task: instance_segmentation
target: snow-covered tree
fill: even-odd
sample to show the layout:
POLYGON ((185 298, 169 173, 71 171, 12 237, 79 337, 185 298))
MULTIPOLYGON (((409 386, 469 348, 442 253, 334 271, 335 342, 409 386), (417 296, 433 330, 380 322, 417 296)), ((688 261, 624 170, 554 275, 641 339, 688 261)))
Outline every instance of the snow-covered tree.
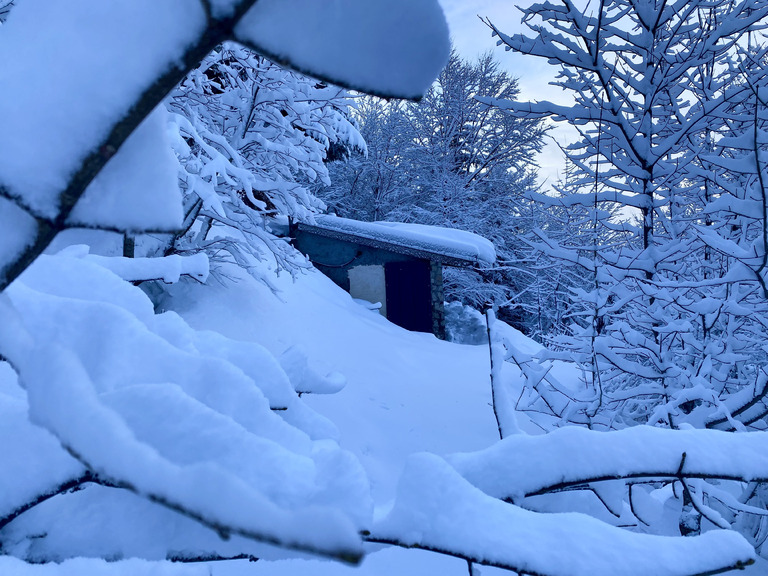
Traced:
POLYGON ((601 272, 595 288, 581 297, 596 311, 571 342, 592 360, 590 388, 601 390, 589 402, 602 403, 610 415, 601 425, 619 426, 636 422, 672 422, 680 404, 690 401, 705 410, 721 410, 721 401, 751 381, 733 375, 741 354, 739 338, 729 334, 727 316, 717 313, 734 294, 735 278, 722 266, 714 278, 699 266, 708 253, 701 234, 714 232, 705 223, 712 213, 701 200, 709 184, 702 176, 701 162, 715 133, 720 135, 726 110, 750 91, 744 82, 734 82, 734 67, 728 65, 736 43, 758 24, 768 9, 763 3, 691 2, 680 3, 646 2, 636 5, 621 1, 600 3, 597 15, 585 16, 569 3, 556 7, 546 3, 525 9, 525 20, 538 35, 536 39, 520 35, 509 37, 496 30, 506 45, 523 53, 540 56, 564 65, 556 84, 574 94, 575 104, 569 107, 547 103, 507 103, 502 106, 529 117, 550 116, 573 123, 583 138, 568 148, 570 160, 579 168, 585 193, 566 200, 593 209, 595 221, 614 232, 607 247, 602 244, 590 259, 563 249, 559 257, 601 272), (636 225, 605 217, 610 206, 636 212, 636 225), (724 322, 723 330, 710 346, 714 323, 724 322), (701 383, 707 391, 705 397, 687 398, 701 383), (721 346, 722 355, 714 354, 714 347, 721 346), (719 298, 717 284, 724 290, 719 298))
POLYGON ((328 186, 320 186, 317 190, 330 209, 343 216, 363 221, 384 221, 409 193, 408 171, 402 166, 410 150, 412 135, 412 127, 407 117, 407 104, 401 101, 387 101, 373 97, 359 97, 353 112, 354 117, 366 146, 364 150, 353 151, 343 162, 332 162, 329 167, 332 183, 328 186))
POLYGON ((470 230, 492 239, 499 255, 501 265, 495 270, 446 270, 446 297, 479 307, 490 301, 507 302, 506 312, 526 301, 526 279, 519 275, 518 236, 522 220, 511 217, 521 212, 521 194, 535 187, 534 155, 541 149, 545 125, 535 120, 521 120, 483 103, 478 98, 515 98, 519 92, 516 80, 503 70, 489 53, 472 62, 464 61, 455 50, 434 85, 418 104, 393 104, 367 101, 361 106, 357 118, 368 149, 368 158, 354 157, 347 163, 333 166, 332 187, 318 190, 318 194, 344 217, 410 222, 470 230))
POLYGON ((261 259, 266 253, 277 261, 279 267, 291 270, 306 264, 289 245, 270 234, 269 223, 277 216, 303 220, 325 207, 306 187, 313 182, 320 181, 329 184, 326 162, 329 152, 364 146, 363 141, 347 117, 349 101, 345 91, 289 71, 243 47, 228 43, 213 52, 188 75, 172 95, 169 106, 179 133, 175 146, 183 168, 182 187, 185 193, 185 232, 176 238, 172 247, 174 252, 185 253, 205 250, 212 258, 235 261, 245 268, 249 259, 245 254, 261 259))
MULTIPOLYGON (((768 10, 765 2, 684 2, 604 0, 594 5, 594 13, 586 12, 567 0, 560 4, 546 2, 523 8, 523 20, 534 34, 506 35, 488 22, 505 47, 562 66, 554 84, 571 93, 575 104, 497 102, 502 107, 526 118, 550 117, 573 125, 581 139, 565 149, 577 172, 578 193, 540 199, 547 205, 581 206, 594 232, 563 242, 542 231, 538 250, 593 280, 575 293, 570 332, 553 342, 553 351, 534 358, 510 349, 509 358, 521 368, 530 384, 517 406, 552 416, 546 427, 572 421, 599 429, 618 429, 641 423, 677 428, 695 426, 743 431, 764 429, 766 311, 764 265, 763 179, 760 86, 765 82, 763 67, 750 65, 750 52, 739 48, 764 25, 768 10), (579 383, 563 382, 552 368, 565 359, 578 363, 583 375, 579 383)), ((749 515, 765 505, 761 487, 756 485, 739 495, 740 501, 729 500, 715 484, 683 482, 681 530, 697 532, 705 526, 737 527, 758 547, 762 546, 763 517, 749 515)))

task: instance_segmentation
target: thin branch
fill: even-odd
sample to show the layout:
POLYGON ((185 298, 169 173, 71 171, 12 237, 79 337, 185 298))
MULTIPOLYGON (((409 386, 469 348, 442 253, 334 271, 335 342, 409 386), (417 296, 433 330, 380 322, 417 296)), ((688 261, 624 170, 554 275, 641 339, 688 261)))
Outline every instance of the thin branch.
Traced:
POLYGON ((26 503, 18 507, 8 514, 0 519, 0 530, 1 530, 22 514, 56 496, 79 488, 85 484, 92 483, 100 483, 94 474, 89 470, 80 476, 69 480, 61 484, 55 488, 38 496, 26 503))
POLYGON ((250 562, 257 562, 260 558, 250 555, 244 554, 228 557, 213 554, 199 555, 171 554, 166 557, 166 560, 176 563, 194 563, 227 561, 240 560, 247 560, 250 562))

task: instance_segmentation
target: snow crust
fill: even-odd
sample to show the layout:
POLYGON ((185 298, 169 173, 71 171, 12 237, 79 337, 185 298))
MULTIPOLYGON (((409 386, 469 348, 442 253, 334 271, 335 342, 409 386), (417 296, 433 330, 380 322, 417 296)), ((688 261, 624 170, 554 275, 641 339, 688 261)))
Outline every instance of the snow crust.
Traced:
POLYGON ((25 0, 13 8, 0 36, 0 51, 3 55, 3 65, 0 69, 0 117, 4 122, 0 134, 0 184, 38 213, 47 217, 55 216, 59 194, 95 144, 104 141, 113 125, 124 116, 145 89, 160 75, 178 62, 184 51, 202 32, 206 21, 201 3, 196 0, 121 0, 106 3, 99 0, 75 0, 64 3, 54 0, 25 0))
POLYGON ((369 239, 382 241, 401 246, 419 249, 479 263, 491 265, 495 263, 496 255, 492 242, 474 233, 462 230, 418 224, 390 222, 365 222, 333 216, 316 216, 315 221, 318 226, 331 230, 360 236, 369 239))
POLYGON ((236 28, 236 38, 254 46, 278 62, 287 62, 298 70, 364 91, 397 97, 418 98, 424 94, 447 60, 449 52, 448 30, 442 10, 436 0, 334 0, 330 3, 313 0, 259 0, 249 11, 236 28))

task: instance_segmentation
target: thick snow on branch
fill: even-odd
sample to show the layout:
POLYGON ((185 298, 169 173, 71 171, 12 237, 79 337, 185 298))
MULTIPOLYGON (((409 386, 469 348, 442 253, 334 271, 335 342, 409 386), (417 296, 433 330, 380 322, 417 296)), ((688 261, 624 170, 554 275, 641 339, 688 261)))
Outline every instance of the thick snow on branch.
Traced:
POLYGON ((370 0, 363 2, 356 0, 336 0, 332 2, 317 2, 313 0, 259 0, 236 28, 236 39, 250 45, 281 63, 286 63, 302 72, 383 96, 421 98, 447 61, 449 53, 448 30, 441 8, 436 0, 370 0))
MULTIPOLYGON (((198 0, 171 0, 159 3, 152 0, 122 1, 105 3, 98 0, 79 0, 63 3, 53 0, 27 0, 15 6, 0 36, 0 49, 3 65, 0 69, 0 116, 3 126, 0 136, 0 155, 3 159, 0 175, 0 185, 39 215, 54 218, 57 214, 58 198, 82 163, 98 144, 104 142, 115 124, 125 115, 155 79, 180 62, 185 50, 199 37, 205 27, 205 14, 198 0)), ((101 152, 108 157, 116 151, 106 149, 101 152)))
POLYGON ((181 228, 183 219, 181 196, 178 183, 178 163, 173 152, 169 135, 168 114, 161 105, 139 126, 89 186, 71 213, 68 224, 128 231, 163 231, 172 232, 181 228))
MULTIPOLYGON (((152 304, 143 292, 92 261, 65 254, 42 257, 5 293, 0 351, 19 373, 19 382, 27 391, 30 419, 55 435, 64 448, 107 485, 122 488, 222 534, 353 560, 361 555, 358 531, 368 526, 372 509, 367 480, 358 462, 328 437, 337 434, 330 424, 301 403, 276 359, 257 344, 234 342, 214 333, 193 331, 176 313, 154 314, 152 304)), ((80 468, 63 454, 50 458, 54 471, 43 486, 30 479, 30 490, 3 496, 3 511, 12 512, 40 491, 50 491, 58 481, 71 478, 80 468)), ((33 436, 28 440, 45 448, 45 440, 33 436)), ((39 554, 46 546, 44 537, 34 546, 39 554)), ((209 546, 215 549, 216 535, 211 531, 209 546)), ((157 515, 149 514, 147 521, 151 526, 157 515)))
POLYGON ((436 455, 422 454, 411 457, 403 474, 393 511, 374 527, 374 540, 381 540, 460 555, 478 563, 503 567, 527 574, 554 576, 680 576, 711 573, 752 561, 755 552, 742 536, 732 531, 709 532, 697 537, 678 538, 632 533, 581 514, 540 514, 522 509, 489 496, 472 486, 436 455))
POLYGON ((188 256, 176 255, 153 258, 140 258, 106 257, 88 254, 87 259, 111 271, 124 280, 131 282, 153 280, 161 280, 168 284, 178 282, 181 276, 185 275, 196 279, 202 282, 206 282, 209 272, 209 262, 206 253, 199 253, 188 256))
POLYGON ((494 497, 517 499, 547 490, 593 480, 638 477, 692 477, 740 479, 747 481, 768 478, 768 432, 753 432, 740 434, 711 430, 672 430, 642 425, 618 431, 602 432, 575 427, 562 428, 541 436, 511 436, 478 453, 451 455, 448 460, 464 478, 484 492, 494 497))
POLYGON ((84 471, 83 466, 62 450, 58 441, 47 431, 31 424, 28 419, 26 397, 23 390, 17 385, 15 375, 7 363, 0 363, 0 436, 3 440, 3 455, 0 470, 0 526, 4 519, 18 510, 20 506, 31 501, 40 496, 54 492, 56 488, 81 475, 84 471))

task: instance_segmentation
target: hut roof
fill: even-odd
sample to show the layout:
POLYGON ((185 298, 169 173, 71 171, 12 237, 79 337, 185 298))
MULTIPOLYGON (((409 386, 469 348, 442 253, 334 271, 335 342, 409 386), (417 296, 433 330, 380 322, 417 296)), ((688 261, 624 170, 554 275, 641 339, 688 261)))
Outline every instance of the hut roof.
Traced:
POLYGON ((365 222, 328 215, 319 215, 314 217, 315 223, 298 223, 299 230, 319 235, 430 260, 453 266, 492 265, 496 259, 495 249, 490 241, 476 234, 462 230, 427 225, 390 222, 365 222))

